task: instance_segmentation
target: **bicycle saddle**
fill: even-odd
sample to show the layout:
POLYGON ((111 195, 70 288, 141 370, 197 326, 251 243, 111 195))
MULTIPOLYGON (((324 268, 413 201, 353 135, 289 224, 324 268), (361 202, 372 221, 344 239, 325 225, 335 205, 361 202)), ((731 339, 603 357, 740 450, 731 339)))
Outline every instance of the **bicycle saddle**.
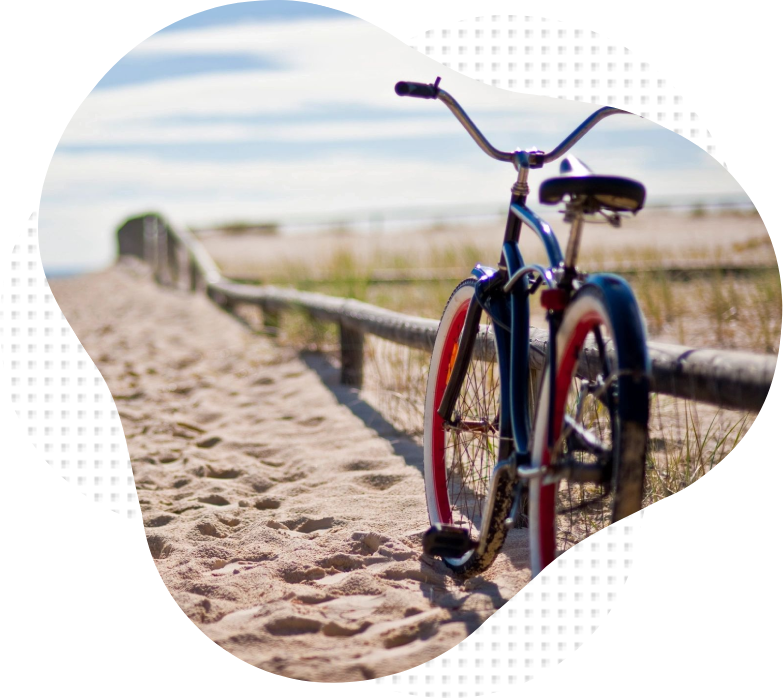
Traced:
POLYGON ((596 175, 581 161, 573 156, 568 156, 561 161, 560 170, 561 176, 545 180, 540 187, 539 196, 541 204, 558 204, 566 195, 585 198, 584 207, 586 211, 596 211, 600 209, 606 209, 616 212, 638 212, 643 206, 645 198, 645 187, 638 181, 618 176, 596 175))

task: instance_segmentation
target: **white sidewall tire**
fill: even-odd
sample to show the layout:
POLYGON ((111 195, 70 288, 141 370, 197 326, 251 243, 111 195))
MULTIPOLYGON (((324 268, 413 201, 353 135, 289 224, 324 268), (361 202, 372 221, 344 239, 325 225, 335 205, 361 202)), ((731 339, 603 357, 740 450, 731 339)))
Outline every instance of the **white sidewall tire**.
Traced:
POLYGON ((464 304, 470 302, 475 292, 476 281, 472 279, 467 279, 460 284, 452 294, 443 312, 432 353, 426 391, 424 408, 425 412, 423 441, 424 455, 424 474, 427 505, 430 524, 442 523, 439 518, 434 481, 434 468, 444 466, 433 463, 432 450, 432 439, 433 419, 438 406, 434 404, 438 372, 449 330, 464 304))

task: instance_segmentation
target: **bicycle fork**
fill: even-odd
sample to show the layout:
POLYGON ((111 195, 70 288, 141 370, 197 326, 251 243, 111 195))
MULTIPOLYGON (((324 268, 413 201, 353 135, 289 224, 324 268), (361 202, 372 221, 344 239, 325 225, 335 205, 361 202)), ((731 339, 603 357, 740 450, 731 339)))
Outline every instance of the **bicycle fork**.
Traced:
POLYGON ((449 376, 442 400, 437 410, 438 415, 449 425, 454 426, 452 415, 460 389, 466 376, 469 365, 469 360, 474 350, 476 338, 479 328, 482 309, 475 294, 470 302, 465 321, 456 357, 449 376))

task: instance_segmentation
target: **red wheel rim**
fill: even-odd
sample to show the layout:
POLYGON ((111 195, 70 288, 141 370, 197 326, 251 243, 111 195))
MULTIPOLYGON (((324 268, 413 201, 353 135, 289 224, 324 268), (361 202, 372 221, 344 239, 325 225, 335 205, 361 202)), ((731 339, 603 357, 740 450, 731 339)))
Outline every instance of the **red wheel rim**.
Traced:
MULTIPOLYGON (((575 374, 579 353, 588 334, 604 320, 597 311, 588 311, 580 319, 563 348, 557 370, 555 383, 553 436, 551 440, 554 444, 560 436, 570 385, 575 374)), ((556 484, 541 486, 539 498, 539 540, 542 570, 556 558, 556 484)), ((542 457, 542 465, 547 466, 551 463, 551 453, 546 447, 542 457)))
POLYGON ((445 432, 443 427, 444 421, 436 411, 444 395, 448 379, 452 355, 458 345, 460 336, 463 329, 470 301, 466 300, 458 308, 448 329, 437 368, 434 396, 431 442, 432 472, 432 478, 439 522, 445 524, 452 524, 451 505, 448 493, 445 457, 446 443, 445 432))

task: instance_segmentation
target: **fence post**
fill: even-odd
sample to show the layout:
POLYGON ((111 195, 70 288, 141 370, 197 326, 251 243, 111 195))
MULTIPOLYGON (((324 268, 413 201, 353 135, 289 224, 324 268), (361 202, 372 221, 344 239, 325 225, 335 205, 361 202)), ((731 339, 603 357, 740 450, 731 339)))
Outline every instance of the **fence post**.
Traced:
POLYGON ((275 336, 279 334, 280 324, 280 315, 278 311, 272 309, 270 305, 262 302, 260 306, 262 313, 262 320, 264 332, 270 335, 275 336))
POLYGON ((156 281, 162 285, 170 285, 171 279, 170 280, 168 259, 169 255, 168 231, 164 223, 158 218, 155 219, 157 248, 156 251, 156 262, 154 268, 156 281))
POLYGON ((117 232, 118 254, 120 257, 127 256, 133 256, 144 261, 145 257, 145 238, 146 218, 135 218, 126 222, 117 232))
POLYGON ((177 275, 179 288, 186 291, 192 290, 191 261, 189 251, 186 244, 180 241, 178 245, 178 253, 177 258, 178 270, 177 275))
POLYGON ((363 360, 364 334, 350 327, 341 321, 339 327, 341 362, 341 384, 361 389, 363 380, 363 360))
POLYGON ((151 270, 155 271, 157 268, 158 244, 157 238, 158 234, 157 219, 151 215, 144 218, 143 228, 144 248, 144 259, 151 270))
POLYGON ((207 286, 206 291, 207 297, 209 298, 224 311, 230 314, 235 314, 236 305, 237 305, 236 301, 225 294, 221 291, 207 286))
POLYGON ((167 227, 167 251, 168 263, 167 268, 170 284, 176 288, 180 288, 181 274, 181 260, 182 248, 179 242, 175 236, 171 234, 167 227))
POLYGON ((189 253, 187 257, 188 279, 188 287, 191 292, 196 292, 198 289, 198 277, 197 266, 194 258, 189 253))

